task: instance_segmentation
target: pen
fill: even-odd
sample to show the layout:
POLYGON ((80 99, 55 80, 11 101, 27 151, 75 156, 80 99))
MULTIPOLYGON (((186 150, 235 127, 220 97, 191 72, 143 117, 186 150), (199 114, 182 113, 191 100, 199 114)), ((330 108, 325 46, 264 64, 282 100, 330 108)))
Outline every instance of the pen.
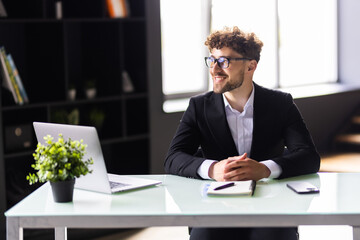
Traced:
POLYGON ((229 183, 228 183, 215 188, 213 189, 215 190, 219 190, 227 188, 235 185, 235 183, 233 182, 229 183))

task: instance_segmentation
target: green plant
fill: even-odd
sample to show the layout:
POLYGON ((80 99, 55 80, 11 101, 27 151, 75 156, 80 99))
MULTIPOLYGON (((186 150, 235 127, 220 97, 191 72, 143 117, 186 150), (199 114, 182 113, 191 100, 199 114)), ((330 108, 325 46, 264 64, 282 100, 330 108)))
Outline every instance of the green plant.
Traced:
POLYGON ((36 162, 30 166, 38 172, 28 174, 27 179, 31 185, 37 182, 44 182, 48 181, 52 182, 65 181, 80 177, 81 175, 85 175, 93 171, 89 169, 89 165, 93 164, 93 160, 92 158, 82 161, 87 145, 83 144, 83 140, 78 141, 69 139, 66 142, 60 133, 57 143, 53 141, 53 137, 50 135, 43 137, 48 145, 44 145, 39 142, 33 156, 36 162))
POLYGON ((78 108, 74 108, 73 110, 58 109, 51 112, 51 120, 54 122, 58 123, 67 124, 78 125, 80 121, 80 112, 78 108))
POLYGON ((96 79, 92 78, 91 78, 85 81, 85 89, 97 88, 96 87, 96 79))
POLYGON ((105 119, 105 112, 98 108, 94 108, 90 111, 89 115, 90 123, 94 125, 98 130, 101 130, 105 119))

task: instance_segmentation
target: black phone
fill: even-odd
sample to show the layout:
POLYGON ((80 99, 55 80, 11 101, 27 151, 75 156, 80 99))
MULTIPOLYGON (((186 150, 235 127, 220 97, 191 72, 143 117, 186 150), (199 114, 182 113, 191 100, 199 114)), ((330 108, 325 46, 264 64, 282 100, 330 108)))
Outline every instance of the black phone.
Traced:
POLYGON ((299 194, 300 194, 319 193, 320 191, 318 188, 310 183, 306 182, 289 182, 288 184, 287 182, 287 187, 288 187, 294 191, 299 194))

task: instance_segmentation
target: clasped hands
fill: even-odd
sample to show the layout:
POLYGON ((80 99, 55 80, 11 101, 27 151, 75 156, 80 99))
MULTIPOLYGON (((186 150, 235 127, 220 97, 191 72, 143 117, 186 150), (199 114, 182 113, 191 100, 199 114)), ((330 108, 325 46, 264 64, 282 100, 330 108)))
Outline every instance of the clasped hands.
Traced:
POLYGON ((236 181, 253 180, 257 181, 258 180, 269 177, 271 173, 267 166, 250 158, 248 158, 246 153, 242 154, 244 155, 238 156, 230 157, 221 161, 212 164, 209 169, 209 176, 213 179, 217 181, 236 181))

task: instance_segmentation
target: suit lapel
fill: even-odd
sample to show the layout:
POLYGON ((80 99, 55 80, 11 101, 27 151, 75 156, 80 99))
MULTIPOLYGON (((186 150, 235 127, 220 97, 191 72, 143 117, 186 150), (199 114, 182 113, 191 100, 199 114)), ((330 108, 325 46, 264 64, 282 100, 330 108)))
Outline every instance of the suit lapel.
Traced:
POLYGON ((216 141, 218 146, 223 150, 225 155, 230 156, 234 156, 238 155, 238 153, 229 128, 226 116, 222 94, 216 94, 214 93, 205 99, 205 103, 204 110, 205 118, 209 128, 212 136, 216 141))

